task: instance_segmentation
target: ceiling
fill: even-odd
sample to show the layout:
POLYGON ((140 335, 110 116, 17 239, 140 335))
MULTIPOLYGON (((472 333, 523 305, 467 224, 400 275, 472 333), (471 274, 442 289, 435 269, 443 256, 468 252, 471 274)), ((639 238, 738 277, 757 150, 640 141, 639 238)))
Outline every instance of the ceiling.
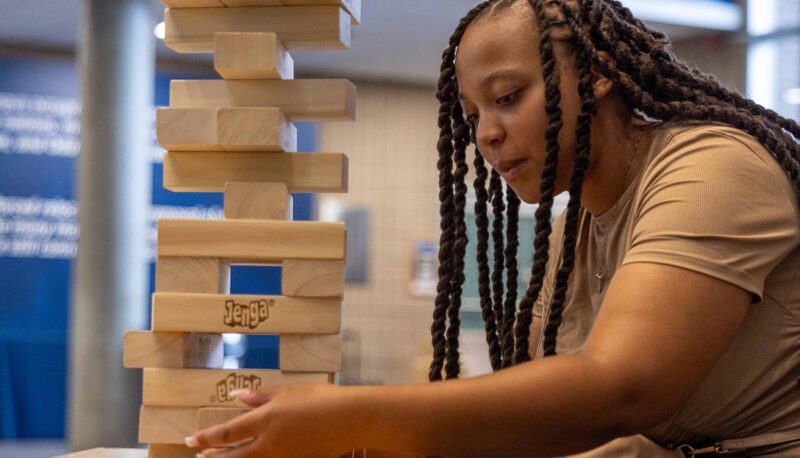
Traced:
MULTIPOLYGON (((355 79, 380 80, 419 85, 435 85, 441 52, 459 19, 478 0, 362 0, 362 24, 353 28, 352 50, 345 52, 334 51, 293 53, 298 75, 346 76, 355 79)), ((76 42, 79 0, 0 0, 0 45, 72 51, 76 42)), ((159 42, 158 51, 160 60, 196 64, 210 67, 211 55, 178 55, 159 42)), ((653 24, 657 28, 664 30, 675 40, 711 33, 703 29, 653 24)), ((152 0, 154 12, 154 26, 163 16, 163 8, 159 0, 152 0)))

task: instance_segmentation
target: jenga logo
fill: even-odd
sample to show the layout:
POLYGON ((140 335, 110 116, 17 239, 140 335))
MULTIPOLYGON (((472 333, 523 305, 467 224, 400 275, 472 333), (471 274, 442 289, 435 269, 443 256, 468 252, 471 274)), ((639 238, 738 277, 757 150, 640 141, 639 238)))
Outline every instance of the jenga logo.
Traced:
POLYGON ((255 329, 262 323, 269 319, 269 308, 275 306, 275 299, 261 300, 251 301, 249 305, 243 304, 239 304, 232 300, 226 301, 225 308, 224 324, 230 327, 248 327, 251 329, 255 329))
POLYGON ((255 375, 245 376, 247 375, 237 375, 236 373, 232 373, 217 384, 217 402, 227 402, 235 400, 230 394, 236 390, 240 390, 245 389, 253 391, 258 390, 262 387, 262 382, 261 378, 255 375))

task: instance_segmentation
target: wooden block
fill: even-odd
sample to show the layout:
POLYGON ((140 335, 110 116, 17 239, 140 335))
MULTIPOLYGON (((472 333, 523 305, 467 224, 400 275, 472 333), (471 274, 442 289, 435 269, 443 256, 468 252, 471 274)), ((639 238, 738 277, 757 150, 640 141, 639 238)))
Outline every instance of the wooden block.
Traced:
POLYGON ((348 191, 348 157, 341 153, 288 153, 284 154, 241 152, 175 152, 166 152, 163 163, 163 187, 175 192, 223 192, 227 182, 239 182, 284 183, 291 192, 344 193, 348 191))
POLYGON ((280 369, 285 372, 337 372, 341 370, 342 364, 342 340, 340 335, 323 335, 319 336, 303 335, 280 335, 280 369))
POLYGON ((183 331, 217 333, 266 334, 333 334, 340 332, 341 318, 341 298, 289 298, 281 296, 188 294, 154 293, 153 298, 152 329, 158 331, 183 331))
MULTIPOLYGON (((313 5, 338 5, 345 9, 352 17, 352 22, 357 24, 361 22, 361 0, 281 0, 283 5, 288 6, 313 5)), ((233 0, 234 1, 247 1, 256 2, 261 0, 233 0)), ((220 0, 227 4, 232 0, 220 0)))
POLYGON ((262 32, 250 32, 248 33, 219 33, 215 35, 214 65, 217 72, 225 79, 278 79, 289 80, 294 78, 294 61, 278 38, 277 34, 262 32))
POLYGON ((220 0, 228 7, 247 7, 270 6, 283 6, 282 0, 220 0))
POLYGON ((52 458, 147 458, 147 450, 139 449, 106 448, 105 448, 95 448, 95 449, 80 451, 57 456, 52 458))
POLYGON ((159 144, 167 150, 198 150, 221 151, 218 140, 217 115, 218 110, 213 108, 192 109, 176 108, 158 108, 156 114, 156 131, 159 144))
POLYGON ((309 297, 343 297, 345 281, 344 279, 345 267, 344 261, 306 260, 292 259, 283 261, 282 270, 282 295, 286 296, 309 297))
POLYGON ((232 262, 236 261, 269 264, 279 264, 285 259, 345 259, 345 228, 343 223, 335 222, 295 221, 287 222, 277 221, 229 220, 179 220, 163 219, 158 222, 158 256, 196 256, 201 253, 211 256, 228 259, 232 262))
POLYGON ((190 449, 184 445, 170 444, 149 444, 147 454, 147 458, 196 458, 199 451, 199 449, 190 449))
POLYGON ((201 7, 257 7, 280 6, 302 6, 325 5, 335 5, 344 8, 352 17, 352 23, 357 24, 361 22, 361 0, 161 0, 168 7, 180 8, 201 7))
POLYGON ((252 410, 248 408, 200 408, 198 416, 198 425, 199 429, 204 429, 227 422, 252 410))
POLYGON ((356 88, 350 81, 342 79, 302 79, 298 80, 172 80, 170 84, 170 108, 225 108, 248 107, 275 107, 280 109, 290 121, 330 121, 355 119, 356 88))
POLYGON ((194 434, 199 430, 214 426, 228 421, 251 410, 247 408, 207 408, 185 407, 164 407, 142 406, 140 411, 139 434, 138 440, 142 443, 173 444, 184 444, 185 438, 194 434))
POLYGON ((235 182, 225 184, 224 197, 224 211, 226 219, 255 219, 278 220, 292 220, 293 211, 292 198, 287 186, 283 183, 261 183, 235 182))
POLYGON ((156 128, 159 144, 167 150, 176 151, 273 151, 278 152, 297 151, 297 131, 295 126, 287 121, 278 108, 161 108, 157 110, 157 119, 156 128))
POLYGON ((221 0, 160 0, 164 5, 169 8, 189 8, 212 7, 225 7, 221 0))
POLYGON ((140 443, 175 444, 184 444, 184 439, 198 431, 198 417, 199 409, 188 407, 160 407, 142 406, 140 410, 139 423, 139 434, 138 439, 140 443))
POLYGON ((238 389, 250 389, 255 390, 272 385, 311 383, 329 383, 333 380, 331 374, 301 373, 284 373, 274 370, 247 370, 175 369, 144 369, 143 386, 143 403, 148 406, 181 407, 247 407, 229 394, 238 389))
POLYGON ((199 257, 191 258, 184 257, 180 258, 171 258, 160 255, 156 262, 156 291, 163 292, 180 292, 209 293, 213 294, 227 292, 229 269, 220 259, 199 257))
POLYGON ((143 368, 147 367, 164 368, 221 368, 223 361, 223 344, 221 335, 201 334, 174 332, 129 331, 124 334, 124 368, 143 368))
POLYGON ((276 32, 285 47, 290 50, 312 50, 349 49, 351 42, 351 16, 338 6, 303 6, 299 7, 200 8, 168 8, 165 12, 165 45, 178 52, 209 53, 214 51, 214 37, 216 33, 231 32, 276 32))
POLYGON ((267 107, 259 107, 255 108, 219 108, 218 113, 218 124, 217 141, 224 151, 271 151, 292 152, 297 150, 297 131, 295 126, 286 119, 279 109, 267 107))

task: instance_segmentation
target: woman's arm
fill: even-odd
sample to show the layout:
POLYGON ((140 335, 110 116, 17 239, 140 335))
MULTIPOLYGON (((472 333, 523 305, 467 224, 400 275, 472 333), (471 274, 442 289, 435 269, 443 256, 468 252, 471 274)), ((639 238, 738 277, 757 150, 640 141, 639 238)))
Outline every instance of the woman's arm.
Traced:
POLYGON ((583 352, 579 355, 545 358, 482 377, 421 385, 394 386, 269 389, 262 395, 264 406, 247 416, 203 432, 196 437, 201 446, 220 444, 227 440, 258 436, 243 452, 232 456, 255 456, 260 451, 291 453, 295 456, 325 456, 318 451, 330 449, 331 454, 354 448, 371 448, 440 456, 548 456, 568 454, 594 448, 614 438, 641 432, 658 424, 681 405, 699 385, 728 346, 749 307, 750 294, 732 284, 680 268, 654 264, 636 263, 622 267, 615 275, 583 352))

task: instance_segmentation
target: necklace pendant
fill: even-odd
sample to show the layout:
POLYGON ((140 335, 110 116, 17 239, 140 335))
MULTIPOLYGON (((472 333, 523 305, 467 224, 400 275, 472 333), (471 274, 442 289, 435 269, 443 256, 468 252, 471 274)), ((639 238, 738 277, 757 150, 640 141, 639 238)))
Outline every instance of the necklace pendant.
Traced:
POLYGON ((602 292, 604 287, 604 283, 606 278, 606 273, 605 275, 604 269, 600 268, 596 274, 596 277, 598 281, 598 293, 602 292))

